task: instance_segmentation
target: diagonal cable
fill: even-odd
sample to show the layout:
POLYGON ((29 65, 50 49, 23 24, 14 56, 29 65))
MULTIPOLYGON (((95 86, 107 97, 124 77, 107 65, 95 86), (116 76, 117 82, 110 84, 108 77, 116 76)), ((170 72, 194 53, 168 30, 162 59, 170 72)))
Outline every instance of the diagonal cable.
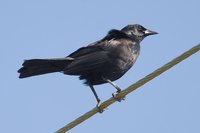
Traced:
MULTIPOLYGON (((189 50, 185 52, 179 56, 169 62, 156 70, 138 81, 132 85, 120 92, 117 96, 118 97, 125 97, 125 96, 138 88, 161 74, 174 66, 182 61, 200 50, 200 43, 189 50)), ((91 110, 73 121, 69 123, 65 126, 57 131, 55 132, 58 133, 64 133, 68 131, 79 124, 86 120, 97 113, 98 113, 98 109, 96 107, 91 110)), ((115 102, 117 101, 112 97, 111 98, 102 103, 101 107, 104 109, 115 102)))

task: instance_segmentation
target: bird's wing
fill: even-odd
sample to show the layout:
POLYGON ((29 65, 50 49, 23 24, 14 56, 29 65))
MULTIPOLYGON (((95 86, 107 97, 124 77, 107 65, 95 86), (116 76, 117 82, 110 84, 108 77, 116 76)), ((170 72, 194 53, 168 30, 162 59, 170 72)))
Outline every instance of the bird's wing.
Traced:
POLYGON ((101 68, 107 63, 108 63, 109 59, 108 61, 108 55, 106 51, 98 51, 94 52, 91 52, 87 54, 81 55, 83 56, 76 57, 74 61, 65 68, 64 73, 66 74, 75 75, 79 75, 88 73, 88 72, 97 70, 101 68))
POLYGON ((112 52, 111 51, 114 51, 117 45, 118 45, 121 43, 117 40, 123 38, 128 38, 128 36, 122 32, 118 30, 112 30, 108 32, 107 36, 102 39, 101 40, 91 44, 86 47, 83 47, 72 53, 67 57, 69 57, 74 59, 71 64, 68 65, 64 71, 64 73, 74 75, 78 75, 82 74, 87 73, 90 71, 94 71, 99 69, 106 64, 109 63, 109 58, 111 54, 112 52))
POLYGON ((85 47, 82 47, 77 50, 66 57, 75 58, 79 57, 95 52, 101 51, 103 50, 99 47, 94 46, 94 45, 99 43, 99 41, 96 42, 91 44, 85 47))

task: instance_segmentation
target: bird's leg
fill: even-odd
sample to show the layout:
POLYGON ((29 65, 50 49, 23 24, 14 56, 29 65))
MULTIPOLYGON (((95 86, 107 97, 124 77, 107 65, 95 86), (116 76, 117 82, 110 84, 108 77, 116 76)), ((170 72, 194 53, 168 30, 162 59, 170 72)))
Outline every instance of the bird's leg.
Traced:
POLYGON ((110 84, 115 88, 117 89, 117 92, 116 92, 112 94, 113 98, 120 102, 122 101, 120 100, 125 100, 125 97, 118 98, 117 95, 117 94, 121 92, 121 90, 119 86, 110 80, 103 77, 102 78, 103 80, 110 84))
POLYGON ((95 90, 92 84, 90 83, 89 82, 89 87, 90 87, 97 101, 97 105, 96 105, 98 109, 98 111, 99 113, 103 113, 104 110, 101 108, 101 105, 102 103, 95 90))

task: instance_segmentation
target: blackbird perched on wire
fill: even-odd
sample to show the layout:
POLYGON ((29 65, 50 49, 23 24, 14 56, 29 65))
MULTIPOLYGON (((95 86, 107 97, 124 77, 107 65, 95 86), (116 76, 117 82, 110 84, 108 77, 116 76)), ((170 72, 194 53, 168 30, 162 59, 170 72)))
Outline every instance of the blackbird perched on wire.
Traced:
MULTIPOLYGON (((17 72, 20 73, 19 78, 23 78, 49 73, 58 72, 62 72, 68 75, 79 75, 81 80, 85 80, 85 84, 89 86, 94 94, 97 101, 97 106, 100 112, 104 111, 100 107, 101 101, 96 92, 93 86, 101 84, 108 83, 115 87, 118 91, 112 95, 115 99, 117 93, 118 93, 122 90, 113 82, 121 77, 132 67, 136 60, 139 54, 140 50, 140 43, 146 36, 157 34, 157 32, 149 30, 138 24, 133 25, 128 25, 122 29, 118 30, 114 29, 109 31, 107 35, 102 39, 85 47, 80 48, 66 57, 62 58, 39 59, 35 59, 25 60, 21 67, 17 72)), ((122 99, 116 99, 120 101, 122 99)))

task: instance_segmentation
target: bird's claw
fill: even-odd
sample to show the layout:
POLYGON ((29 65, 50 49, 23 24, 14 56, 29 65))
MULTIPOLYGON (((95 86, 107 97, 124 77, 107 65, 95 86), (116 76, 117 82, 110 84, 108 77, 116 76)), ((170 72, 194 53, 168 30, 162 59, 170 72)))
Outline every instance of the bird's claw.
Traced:
POLYGON ((104 109, 101 107, 102 103, 103 102, 99 101, 98 102, 96 106, 98 110, 99 113, 103 113, 104 109))
POLYGON ((125 96, 123 97, 119 97, 118 94, 122 91, 118 91, 112 94, 113 98, 119 102, 122 102, 120 101, 125 100, 125 96))

